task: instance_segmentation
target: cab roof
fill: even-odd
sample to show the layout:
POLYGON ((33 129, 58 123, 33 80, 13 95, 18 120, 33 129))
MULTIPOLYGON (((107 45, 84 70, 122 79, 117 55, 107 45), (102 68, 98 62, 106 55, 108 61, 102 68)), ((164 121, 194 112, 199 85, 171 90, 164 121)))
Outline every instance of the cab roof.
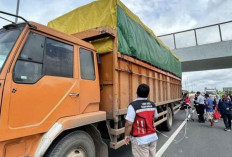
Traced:
POLYGON ((57 37, 64 40, 68 41, 81 46, 91 49, 95 51, 95 49, 92 44, 91 44, 80 39, 72 35, 69 35, 54 29, 35 22, 28 22, 32 25, 36 27, 31 27, 31 29, 36 29, 34 30, 40 31, 47 34, 51 35, 55 37, 57 37))

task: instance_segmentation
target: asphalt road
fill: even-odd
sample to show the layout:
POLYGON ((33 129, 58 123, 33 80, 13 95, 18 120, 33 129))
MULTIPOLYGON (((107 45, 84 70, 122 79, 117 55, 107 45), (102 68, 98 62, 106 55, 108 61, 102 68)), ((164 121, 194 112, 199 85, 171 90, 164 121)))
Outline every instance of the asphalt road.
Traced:
MULTIPOLYGON (((187 124, 179 133, 175 139, 168 148, 165 152, 162 157, 232 157, 232 132, 226 132, 222 129, 224 129, 224 125, 222 120, 215 124, 214 128, 209 128, 209 122, 204 123, 206 124, 198 123, 196 119, 194 122, 190 121, 187 124)), ((158 133, 159 140, 157 146, 157 151, 161 148, 168 139, 165 135, 170 137, 177 128, 178 128, 185 118, 184 111, 180 111, 175 117, 173 124, 173 129, 169 132, 164 132, 158 133)), ((127 146, 124 146, 116 150, 109 149, 109 157, 132 157, 131 145, 127 146)), ((193 118, 197 119, 196 114, 193 118)))
MULTIPOLYGON (((109 150, 109 157, 132 157, 131 146, 132 145, 127 145, 129 146, 124 146, 116 150, 110 149, 109 150)), ((173 133, 179 126, 183 121, 185 118, 185 114, 182 114, 184 113, 180 111, 175 117, 173 123, 173 127, 171 131, 167 132, 165 132, 161 131, 161 133, 166 135, 166 136, 170 137, 173 133)), ((159 138, 157 145, 157 152, 160 149, 167 140, 168 138, 164 136, 159 133, 157 133, 159 138)))
MULTIPOLYGON (((166 151, 163 155, 162 157, 232 157, 232 132, 225 132, 224 129, 224 124, 222 120, 218 120, 220 122, 216 123, 214 128, 209 127, 209 121, 204 124, 195 122, 188 122, 187 125, 187 130, 185 138, 180 142, 179 143, 173 142, 166 151)), ((184 131, 184 127, 176 139, 180 139, 181 138, 184 131)))

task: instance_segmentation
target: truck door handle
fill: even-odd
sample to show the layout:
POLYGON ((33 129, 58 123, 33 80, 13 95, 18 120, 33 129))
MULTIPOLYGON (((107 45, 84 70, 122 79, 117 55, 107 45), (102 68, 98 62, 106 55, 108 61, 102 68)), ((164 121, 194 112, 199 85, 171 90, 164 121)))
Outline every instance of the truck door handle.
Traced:
POLYGON ((72 97, 76 97, 80 95, 77 93, 70 93, 69 96, 72 97))

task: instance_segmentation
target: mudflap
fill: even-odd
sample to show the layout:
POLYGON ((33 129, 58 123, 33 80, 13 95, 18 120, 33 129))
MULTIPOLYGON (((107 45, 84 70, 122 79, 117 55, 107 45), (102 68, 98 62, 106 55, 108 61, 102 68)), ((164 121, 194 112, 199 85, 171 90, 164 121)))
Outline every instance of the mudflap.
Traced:
POLYGON ((95 146, 96 153, 96 157, 108 157, 108 147, 103 141, 101 137, 101 135, 97 128, 93 125, 89 125, 85 127, 85 129, 89 134, 92 138, 94 142, 95 146))

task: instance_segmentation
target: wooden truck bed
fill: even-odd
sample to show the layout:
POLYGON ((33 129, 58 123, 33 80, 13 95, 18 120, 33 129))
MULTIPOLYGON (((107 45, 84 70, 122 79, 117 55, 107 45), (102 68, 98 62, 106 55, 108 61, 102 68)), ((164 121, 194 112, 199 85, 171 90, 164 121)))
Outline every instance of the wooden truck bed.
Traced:
POLYGON ((156 106, 158 106, 159 114, 160 119, 156 122, 156 126, 157 125, 167 120, 166 116, 167 112, 159 108, 164 105, 172 105, 173 114, 177 112, 180 106, 178 102, 181 98, 181 79, 170 73, 162 70, 156 67, 137 59, 121 54, 117 50, 117 35, 116 30, 109 27, 101 27, 97 28, 74 34, 73 35, 83 40, 88 41, 92 41, 108 37, 113 39, 114 48, 113 48, 112 52, 105 53, 103 54, 99 54, 100 58, 99 70, 101 95, 100 106, 100 110, 107 112, 107 123, 108 129, 111 135, 112 142, 110 147, 117 148, 124 144, 122 140, 118 143, 118 138, 120 134, 124 133, 124 127, 120 127, 119 123, 124 117, 126 113, 128 105, 132 101, 137 97, 136 92, 137 88, 140 83, 145 83, 149 85, 150 89, 149 99, 155 102, 156 106), (111 119, 114 121, 113 125, 109 123, 111 119))

